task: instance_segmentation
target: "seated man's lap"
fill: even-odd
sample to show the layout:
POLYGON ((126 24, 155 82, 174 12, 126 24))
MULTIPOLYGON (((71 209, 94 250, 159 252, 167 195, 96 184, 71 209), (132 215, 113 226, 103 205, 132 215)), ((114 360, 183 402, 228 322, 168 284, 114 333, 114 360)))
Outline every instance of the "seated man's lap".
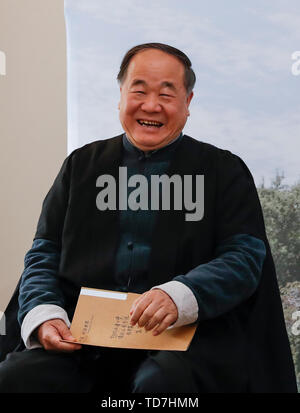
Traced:
POLYGON ((168 392, 187 391, 192 387, 186 381, 182 382, 186 369, 181 357, 176 357, 175 352, 122 349, 97 348, 85 345, 81 350, 70 353, 58 353, 47 351, 42 348, 10 353, 0 365, 0 393, 34 393, 43 392, 47 393, 84 392, 122 391, 131 392, 168 392))
POLYGON ((4 361, 0 363, 0 393, 36 393, 41 392, 45 393, 74 392, 97 392, 117 390, 131 391, 131 382, 139 365, 147 356, 147 351, 113 349, 105 348, 97 348, 89 346, 84 346, 81 350, 70 353, 56 352, 47 351, 41 348, 9 353, 4 361))
POLYGON ((88 376, 81 366, 75 353, 58 353, 47 351, 41 348, 28 350, 9 353, 4 361, 0 365, 0 392, 4 393, 51 392, 49 393, 65 392, 83 392, 88 391, 92 384, 88 376))
POLYGON ((147 359, 140 367, 140 369, 137 373, 135 383, 138 392, 150 392, 193 393, 198 391, 193 372, 190 355, 186 352, 178 351, 151 351, 147 359))

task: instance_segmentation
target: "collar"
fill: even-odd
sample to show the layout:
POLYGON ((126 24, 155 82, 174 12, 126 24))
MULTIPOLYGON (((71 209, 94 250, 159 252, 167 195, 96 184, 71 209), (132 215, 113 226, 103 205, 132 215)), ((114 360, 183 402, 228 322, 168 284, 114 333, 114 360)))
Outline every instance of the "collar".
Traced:
POLYGON ((126 151, 133 155, 135 155, 139 160, 151 158, 154 156, 157 157, 157 155, 166 155, 172 152, 176 148, 178 144, 181 140, 183 136, 183 135, 182 131, 178 137, 174 139, 166 145, 158 149, 150 151, 143 151, 137 147, 129 140, 129 139, 125 132, 122 137, 123 145, 126 151))

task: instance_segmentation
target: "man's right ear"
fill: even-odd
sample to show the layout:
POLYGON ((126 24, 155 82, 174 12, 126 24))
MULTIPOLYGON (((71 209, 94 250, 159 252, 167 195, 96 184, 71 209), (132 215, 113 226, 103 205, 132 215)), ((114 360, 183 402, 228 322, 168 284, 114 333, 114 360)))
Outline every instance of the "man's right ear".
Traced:
MULTIPOLYGON (((122 86, 120 86, 120 96, 122 92, 122 86)), ((120 102, 119 100, 118 106, 118 110, 120 110, 120 102)))

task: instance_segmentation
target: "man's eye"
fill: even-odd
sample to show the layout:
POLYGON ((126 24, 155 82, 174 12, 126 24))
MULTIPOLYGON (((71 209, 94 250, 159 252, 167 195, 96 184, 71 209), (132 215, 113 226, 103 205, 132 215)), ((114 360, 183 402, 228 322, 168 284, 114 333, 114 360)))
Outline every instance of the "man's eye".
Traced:
POLYGON ((134 93, 142 94, 146 94, 145 93, 144 91, 134 91, 134 93))
POLYGON ((167 94, 160 94, 160 96, 164 96, 169 97, 171 96, 167 94))

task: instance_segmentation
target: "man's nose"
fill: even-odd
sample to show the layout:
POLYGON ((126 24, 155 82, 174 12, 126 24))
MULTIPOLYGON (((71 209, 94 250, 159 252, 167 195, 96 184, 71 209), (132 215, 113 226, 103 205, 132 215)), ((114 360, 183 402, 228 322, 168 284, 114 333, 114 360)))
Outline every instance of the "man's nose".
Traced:
POLYGON ((153 95, 147 95, 149 96, 145 96, 145 98, 141 107, 141 109, 147 112, 157 112, 161 111, 161 106, 159 102, 157 97, 153 95))

